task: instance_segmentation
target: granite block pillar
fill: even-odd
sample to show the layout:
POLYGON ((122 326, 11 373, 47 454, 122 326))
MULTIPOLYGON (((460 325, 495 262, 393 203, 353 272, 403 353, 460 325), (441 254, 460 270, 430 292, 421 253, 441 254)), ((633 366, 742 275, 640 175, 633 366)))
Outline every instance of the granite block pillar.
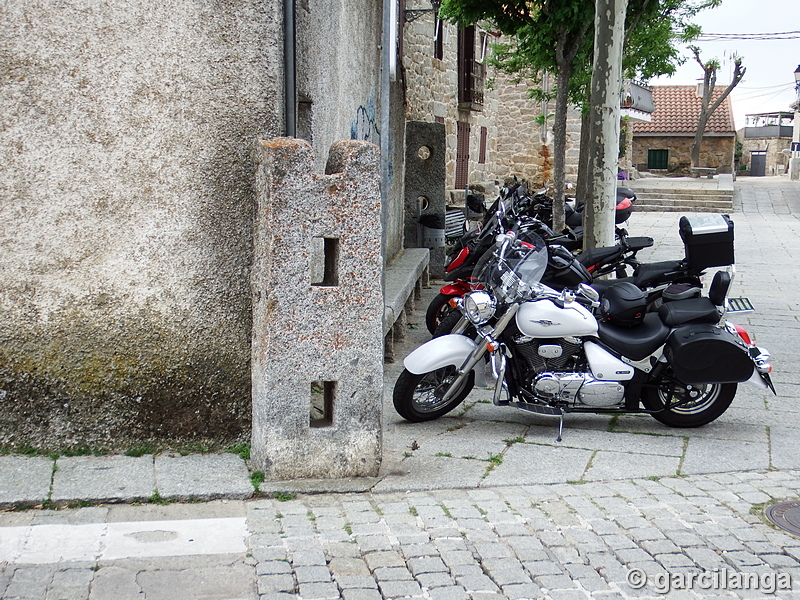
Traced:
POLYGON ((313 174, 314 150, 303 140, 277 138, 257 143, 257 199, 252 277, 253 307, 252 366, 253 425, 251 458, 253 468, 264 472, 268 479, 331 478, 377 475, 381 457, 381 423, 383 364, 383 312, 379 149, 371 143, 352 140, 338 141, 331 147, 325 175, 313 174))
MULTIPOLYGON (((413 121, 409 121, 406 125, 405 186, 405 247, 423 247, 417 219, 421 215, 440 214, 443 224, 446 209, 445 192, 445 158, 446 144, 445 127, 444 123, 413 121)), ((440 278, 444 276, 445 247, 431 248, 430 270, 431 276, 440 278)))

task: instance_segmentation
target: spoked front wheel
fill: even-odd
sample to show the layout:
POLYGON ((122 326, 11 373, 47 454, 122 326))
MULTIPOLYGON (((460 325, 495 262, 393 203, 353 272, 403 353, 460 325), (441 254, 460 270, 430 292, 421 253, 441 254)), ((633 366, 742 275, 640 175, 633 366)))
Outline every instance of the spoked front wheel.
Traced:
POLYGON ((734 399, 737 389, 737 383, 693 384, 685 384, 672 377, 672 372, 669 368, 656 386, 643 388, 642 393, 642 402, 647 410, 656 411, 652 415, 655 419, 668 426, 682 428, 693 428, 705 425, 715 420, 725 412, 734 399))
POLYGON ((453 366, 448 366, 420 375, 414 374, 404 369, 398 378, 394 388, 393 397, 395 409, 404 419, 414 422, 421 422, 436 419, 453 410, 464 400, 473 388, 474 384, 474 371, 470 372, 455 395, 446 402, 442 399, 458 377, 457 369, 453 366))

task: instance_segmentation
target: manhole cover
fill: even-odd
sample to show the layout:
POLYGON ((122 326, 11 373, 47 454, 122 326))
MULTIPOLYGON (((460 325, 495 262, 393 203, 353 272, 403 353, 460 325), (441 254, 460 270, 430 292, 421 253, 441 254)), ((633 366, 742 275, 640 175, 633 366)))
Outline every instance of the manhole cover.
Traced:
POLYGON ((772 523, 795 535, 800 536, 800 501, 790 501, 773 504, 767 507, 765 511, 765 515, 772 523))

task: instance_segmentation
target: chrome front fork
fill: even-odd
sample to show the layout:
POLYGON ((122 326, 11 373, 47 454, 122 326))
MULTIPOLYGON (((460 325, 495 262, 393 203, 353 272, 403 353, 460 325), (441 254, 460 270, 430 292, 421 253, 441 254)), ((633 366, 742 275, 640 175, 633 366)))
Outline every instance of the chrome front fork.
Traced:
POLYGON ((480 336, 484 340, 478 343, 477 347, 467 358, 458 370, 459 375, 444 395, 442 401, 446 403, 461 389, 465 379, 483 357, 487 350, 487 346, 490 344, 497 347, 492 353, 493 357, 504 346, 494 340, 508 325, 514 317, 519 307, 519 304, 512 304, 506 312, 498 321, 494 328, 486 328, 490 331, 485 332, 478 328, 480 336))
POLYGON ((505 380, 505 373, 507 364, 506 349, 504 345, 500 345, 498 349, 491 353, 491 363, 493 376, 495 379, 495 386, 493 400, 493 405, 501 405, 505 403, 502 399, 503 392, 507 387, 505 380))

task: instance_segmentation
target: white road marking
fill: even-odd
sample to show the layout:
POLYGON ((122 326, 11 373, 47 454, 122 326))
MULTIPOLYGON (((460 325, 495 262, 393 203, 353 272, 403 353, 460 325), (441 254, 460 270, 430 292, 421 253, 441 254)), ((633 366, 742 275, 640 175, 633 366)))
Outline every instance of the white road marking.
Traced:
POLYGON ((0 527, 0 562, 32 564, 41 564, 76 561, 114 560, 118 559, 217 554, 244 554, 247 550, 245 540, 248 534, 245 517, 161 521, 118 522, 91 524, 49 524, 26 526, 0 527))

